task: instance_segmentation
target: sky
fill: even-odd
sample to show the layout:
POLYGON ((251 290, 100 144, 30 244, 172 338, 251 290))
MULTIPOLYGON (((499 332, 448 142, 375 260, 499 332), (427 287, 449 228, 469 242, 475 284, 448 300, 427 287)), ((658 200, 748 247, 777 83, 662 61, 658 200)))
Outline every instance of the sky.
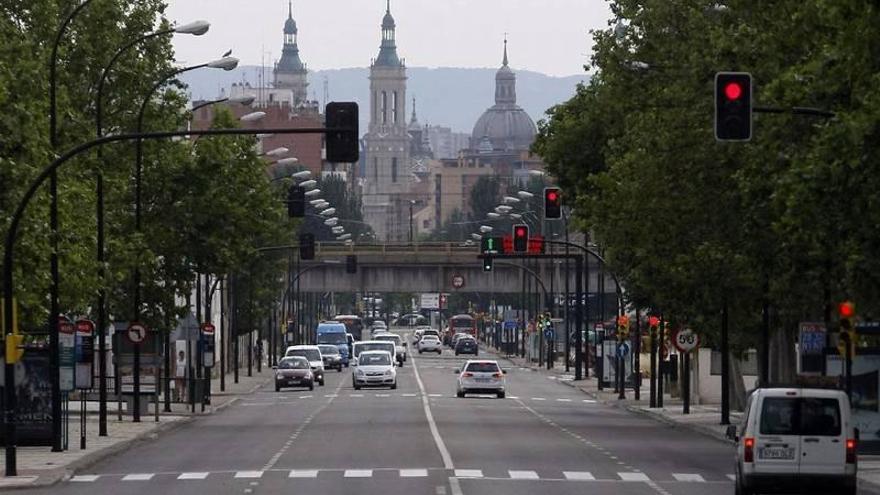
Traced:
MULTIPOLYGON (((399 54, 410 67, 496 67, 500 64, 505 32, 508 36, 510 64, 513 68, 531 70, 555 76, 580 75, 590 56, 592 43, 589 30, 606 28, 610 15, 606 0, 391 0, 391 10, 397 25, 396 37, 399 54)), ((217 58, 231 48, 243 65, 271 65, 280 55, 283 42, 282 28, 288 14, 288 0, 167 0, 169 5, 166 14, 171 21, 181 24, 201 19, 211 22, 210 32, 200 37, 177 35, 174 40, 177 62, 192 64, 217 58)), ((378 53, 381 21, 386 8, 385 0, 293 0, 293 14, 299 29, 298 42, 302 60, 313 70, 368 66, 378 53)))

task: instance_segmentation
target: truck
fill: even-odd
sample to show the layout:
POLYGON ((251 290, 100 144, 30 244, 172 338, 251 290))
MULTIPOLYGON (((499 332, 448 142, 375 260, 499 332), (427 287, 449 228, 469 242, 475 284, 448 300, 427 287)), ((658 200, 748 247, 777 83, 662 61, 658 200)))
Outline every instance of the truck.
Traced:
POLYGON ((344 367, 349 367, 351 353, 350 344, 347 337, 347 328, 345 324, 335 321, 330 322, 320 322, 316 331, 316 344, 327 344, 336 345, 342 358, 342 363, 344 367))

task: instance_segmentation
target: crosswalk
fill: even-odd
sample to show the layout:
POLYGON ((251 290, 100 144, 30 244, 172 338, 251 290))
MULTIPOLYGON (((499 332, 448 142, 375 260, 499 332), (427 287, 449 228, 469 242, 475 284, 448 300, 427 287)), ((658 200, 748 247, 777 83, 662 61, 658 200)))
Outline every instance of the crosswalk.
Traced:
POLYGON ((728 483, 734 478, 732 474, 684 473, 648 474, 638 471, 630 471, 601 475, 588 471, 565 471, 553 472, 521 469, 504 471, 500 470, 460 469, 449 470, 442 468, 405 468, 397 469, 384 468, 380 469, 285 469, 194 472, 133 473, 121 474, 78 474, 69 479, 70 483, 94 483, 109 482, 140 483, 163 480, 193 481, 218 480, 253 480, 270 478, 307 479, 318 480, 382 478, 427 478, 432 475, 469 480, 551 481, 591 482, 694 483, 728 483))
MULTIPOLYGON (((422 394, 416 393, 404 393, 372 392, 374 393, 326 394, 288 395, 266 394, 259 398, 240 403, 242 406, 249 407, 269 406, 280 404, 288 404, 307 399, 333 398, 350 399, 389 398, 421 399, 422 394)), ((597 400, 567 397, 554 398, 536 397, 522 397, 510 394, 506 399, 540 402, 573 403, 588 404, 597 404, 597 400)), ((461 400, 453 394, 430 393, 425 395, 431 399, 448 399, 461 400)), ((494 394, 473 394, 468 397, 476 398, 482 396, 495 398, 494 394)))

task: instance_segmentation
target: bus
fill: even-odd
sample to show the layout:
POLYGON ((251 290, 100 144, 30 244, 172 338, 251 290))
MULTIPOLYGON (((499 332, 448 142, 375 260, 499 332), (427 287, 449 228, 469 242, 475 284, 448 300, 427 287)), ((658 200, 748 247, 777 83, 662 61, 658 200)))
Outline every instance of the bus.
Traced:
POLYGON ((361 317, 354 315, 339 315, 334 317, 334 321, 342 323, 347 327, 348 331, 356 341, 363 340, 362 332, 364 327, 361 317))
POLYGON ((448 326, 443 338, 444 344, 451 345, 452 337, 457 333, 466 333, 471 335, 475 338, 477 338, 477 330, 476 321, 470 314, 458 314, 449 318, 448 322, 448 326))

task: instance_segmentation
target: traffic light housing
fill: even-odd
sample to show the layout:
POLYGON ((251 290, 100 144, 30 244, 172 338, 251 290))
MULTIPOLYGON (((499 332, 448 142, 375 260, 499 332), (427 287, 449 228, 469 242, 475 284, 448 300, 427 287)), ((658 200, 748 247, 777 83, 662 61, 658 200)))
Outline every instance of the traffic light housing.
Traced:
POLYGON ((515 224, 513 227, 513 248, 514 252, 523 253, 528 251, 529 231, 529 227, 525 224, 515 224))
POLYGON ((493 259, 488 256, 483 258, 483 271, 486 272, 491 272, 493 268, 493 259))
POLYGON ((357 255, 348 255, 346 258, 346 273, 353 274, 357 273, 357 255))
POLYGON ((315 257, 315 238, 314 234, 308 233, 304 233, 299 236, 299 252, 301 260, 313 260, 315 257))
POLYGON ((20 334, 10 334, 12 333, 6 335, 5 344, 6 342, 5 357, 5 362, 8 364, 14 364, 21 360, 24 353, 24 349, 23 345, 24 335, 20 334))
POLYGON ((545 219, 560 219, 562 215, 562 201, 560 188, 554 187, 546 187, 544 190, 544 205, 545 219))
POLYGON ((629 338, 629 320, 628 316, 620 315, 617 319, 617 337, 620 342, 629 338))
POLYGON ((752 134, 752 77, 750 73, 734 72, 718 72, 715 78, 715 136, 717 141, 750 141, 752 134))
POLYGON ((287 201, 288 211, 288 216, 292 218, 301 218, 305 216, 305 188, 298 185, 291 185, 288 191, 288 197, 287 201))
POLYGON ((357 103, 351 102, 332 102, 327 104, 325 111, 327 132, 326 137, 326 160, 335 163, 354 163, 359 161, 359 133, 358 128, 359 124, 358 109, 357 103))
MULTIPOLYGON (((845 335, 848 341, 850 350, 849 357, 851 358, 855 356, 855 348, 856 334, 854 322, 855 314, 855 304, 849 301, 845 301, 838 304, 839 322, 839 328, 841 337, 845 335)), ((841 357, 846 355, 845 339, 841 338, 838 348, 841 357)))
POLYGON ((483 237, 481 240, 481 254, 503 254, 504 252, 503 237, 491 236, 493 237, 483 237))

